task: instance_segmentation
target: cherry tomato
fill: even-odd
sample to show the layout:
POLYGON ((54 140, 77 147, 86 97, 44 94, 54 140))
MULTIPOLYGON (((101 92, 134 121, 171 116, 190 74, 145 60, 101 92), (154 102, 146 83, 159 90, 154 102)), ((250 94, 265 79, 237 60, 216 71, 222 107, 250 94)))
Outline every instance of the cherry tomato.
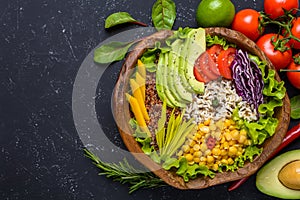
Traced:
MULTIPOLYGON (((273 38, 276 43, 277 39, 277 34, 272 33, 266 34, 259 38, 257 42, 256 43, 258 46, 266 55, 270 60, 274 66, 276 70, 282 69, 287 67, 290 62, 291 62, 292 58, 292 52, 288 43, 284 45, 284 46, 289 49, 283 52, 282 52, 279 50, 275 50, 275 47, 272 41, 273 38)), ((279 35, 279 39, 283 39, 283 36, 279 35)))
POLYGON ((236 13, 231 26, 232 26, 232 29, 238 31, 242 33, 252 40, 254 41, 263 33, 264 29, 265 28, 261 27, 261 31, 259 30, 260 26, 259 17, 260 19, 260 13, 255 10, 251 9, 243 9, 236 13))
MULTIPOLYGON (((300 89, 300 72, 287 72, 287 75, 288 79, 292 85, 298 89, 300 89)), ((291 70, 300 70, 300 63, 297 62, 297 58, 299 61, 300 57, 300 54, 299 53, 294 56, 294 60, 289 64, 288 69, 291 70)))
POLYGON ((226 50, 221 51, 221 52, 218 57, 218 68, 221 75, 222 76, 227 79, 232 79, 232 71, 230 67, 233 60, 234 60, 236 52, 236 49, 231 47, 226 50))
MULTIPOLYGON (((297 18, 294 20, 293 19, 292 26, 292 30, 291 28, 292 35, 298 38, 299 40, 300 38, 300 19, 299 17, 297 18)), ((292 48, 296 49, 300 49, 300 42, 297 41, 293 39, 291 39, 289 43, 290 44, 292 48)))
MULTIPOLYGON (((283 9, 285 9, 285 10, 298 9, 299 5, 298 0, 264 0, 264 9, 265 13, 269 15, 271 19, 274 19, 279 17, 283 15, 284 14, 284 10, 283 9)), ((295 15, 296 11, 296 10, 294 12, 295 15)))

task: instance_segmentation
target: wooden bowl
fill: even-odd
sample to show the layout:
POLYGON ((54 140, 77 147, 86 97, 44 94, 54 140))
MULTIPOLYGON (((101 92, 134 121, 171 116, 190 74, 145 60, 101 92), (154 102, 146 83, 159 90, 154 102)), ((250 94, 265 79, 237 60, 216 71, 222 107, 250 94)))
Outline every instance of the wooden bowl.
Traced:
MULTIPOLYGON (((234 172, 230 172, 216 173, 216 177, 212 179, 208 177, 199 176, 198 178, 186 182, 174 172, 165 170, 142 152, 140 145, 132 135, 133 131, 128 123, 131 117, 129 107, 125 97, 125 92, 128 91, 128 81, 133 69, 136 65, 138 58, 144 53, 146 49, 152 47, 156 41, 161 41, 172 35, 172 31, 165 30, 157 32, 141 41, 127 57, 120 72, 116 85, 113 97, 113 108, 114 116, 122 138, 129 151, 133 153, 137 160, 168 184, 179 189, 200 189, 240 179, 253 174, 264 164, 270 155, 280 144, 285 135, 289 125, 290 117, 290 103, 287 93, 283 100, 283 106, 275 110, 275 115, 279 122, 278 126, 274 135, 266 140, 263 145, 263 151, 260 156, 256 157, 253 162, 247 162, 243 168, 241 168, 234 172)), ((215 27, 217 28, 205 28, 206 34, 222 36, 230 42, 237 44, 238 47, 258 56, 262 60, 267 61, 268 69, 274 69, 272 64, 262 51, 258 48, 254 42, 239 32, 225 28, 215 27)), ((276 73, 276 79, 281 82, 279 75, 276 73)))

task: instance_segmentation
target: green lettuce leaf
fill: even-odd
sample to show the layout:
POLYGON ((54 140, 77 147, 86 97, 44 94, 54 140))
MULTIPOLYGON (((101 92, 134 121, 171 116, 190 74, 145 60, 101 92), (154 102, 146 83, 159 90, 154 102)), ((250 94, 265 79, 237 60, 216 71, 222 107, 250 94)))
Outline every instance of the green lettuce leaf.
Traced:
POLYGON ((236 48, 236 44, 230 43, 226 40, 223 38, 216 35, 215 36, 207 35, 206 36, 206 45, 209 47, 215 44, 219 44, 220 45, 226 50, 230 47, 232 47, 236 48))

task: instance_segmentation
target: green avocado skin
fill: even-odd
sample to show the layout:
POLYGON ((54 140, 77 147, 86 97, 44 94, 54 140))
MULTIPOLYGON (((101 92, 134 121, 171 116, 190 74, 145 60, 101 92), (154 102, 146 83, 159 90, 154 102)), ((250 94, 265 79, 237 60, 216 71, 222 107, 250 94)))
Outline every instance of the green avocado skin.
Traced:
POLYGON ((300 190, 293 190, 286 187, 279 181, 278 176, 279 173, 282 168, 287 164, 291 162, 296 160, 300 160, 300 149, 298 150, 292 150, 282 154, 273 159, 259 170, 256 177, 256 186, 258 190, 267 195, 283 199, 300 199, 300 190))

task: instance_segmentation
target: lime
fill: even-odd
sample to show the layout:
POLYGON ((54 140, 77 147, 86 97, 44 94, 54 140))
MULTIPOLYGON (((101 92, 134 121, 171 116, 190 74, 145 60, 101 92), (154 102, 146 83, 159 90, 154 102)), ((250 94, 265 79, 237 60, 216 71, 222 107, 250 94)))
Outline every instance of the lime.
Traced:
POLYGON ((231 1, 229 0, 202 0, 199 4, 196 13, 196 18, 197 22, 200 27, 216 27, 220 26, 222 27, 226 27, 230 26, 231 22, 232 22, 235 15, 235 7, 231 1))

